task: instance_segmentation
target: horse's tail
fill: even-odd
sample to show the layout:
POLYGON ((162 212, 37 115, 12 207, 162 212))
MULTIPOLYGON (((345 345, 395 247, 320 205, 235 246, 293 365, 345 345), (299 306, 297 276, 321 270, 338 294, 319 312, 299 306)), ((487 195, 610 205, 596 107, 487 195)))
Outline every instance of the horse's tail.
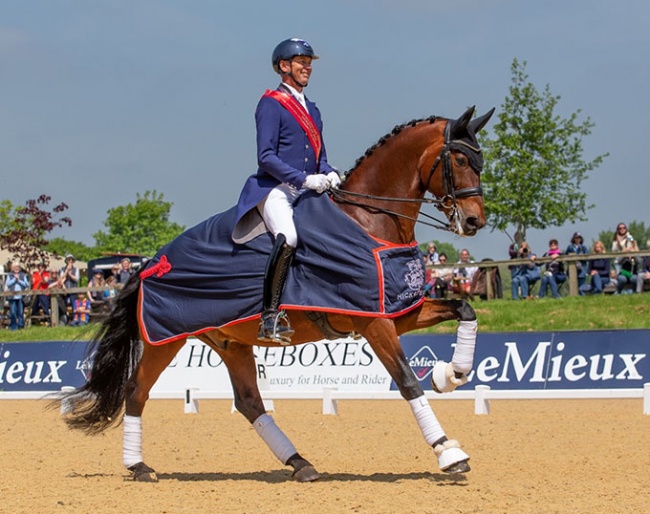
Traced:
POLYGON ((93 362, 90 375, 82 387, 64 395, 64 399, 70 408, 64 420, 70 428, 83 430, 90 434, 100 433, 111 426, 119 424, 124 404, 126 385, 139 360, 141 353, 141 346, 137 318, 137 309, 140 280, 140 271, 134 273, 118 295, 110 315, 105 319, 90 344, 88 355, 93 362))

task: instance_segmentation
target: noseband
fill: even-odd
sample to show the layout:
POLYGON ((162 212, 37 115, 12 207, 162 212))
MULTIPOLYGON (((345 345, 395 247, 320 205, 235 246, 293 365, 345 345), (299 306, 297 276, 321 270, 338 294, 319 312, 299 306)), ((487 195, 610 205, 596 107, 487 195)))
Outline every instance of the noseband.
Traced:
POLYGON ((424 212, 419 214, 431 220, 436 224, 428 222, 386 209, 372 206, 343 197, 347 195, 366 199, 406 203, 434 204, 438 210, 448 213, 449 219, 454 219, 458 213, 457 199, 475 196, 482 196, 483 192, 481 185, 456 190, 451 163, 451 151, 469 149, 475 152, 480 152, 479 148, 474 147, 461 140, 450 140, 451 134, 451 119, 444 128, 444 144, 437 158, 432 165, 426 183, 420 182, 425 191, 431 191, 430 184, 436 170, 442 161, 443 181, 445 196, 432 198, 411 199, 384 197, 335 189, 330 190, 330 195, 341 202, 361 207, 374 209, 378 212, 403 218, 442 230, 452 231, 450 223, 436 218, 424 212))

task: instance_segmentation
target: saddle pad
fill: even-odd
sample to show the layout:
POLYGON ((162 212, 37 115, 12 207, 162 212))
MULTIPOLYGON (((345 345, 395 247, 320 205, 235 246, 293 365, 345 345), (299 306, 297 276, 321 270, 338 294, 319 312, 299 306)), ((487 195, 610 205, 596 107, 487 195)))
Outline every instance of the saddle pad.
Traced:
MULTIPOLYGON (((234 243, 231 238, 235 214, 235 208, 217 214, 188 230, 160 250, 141 273, 139 319, 144 339, 151 344, 161 344, 260 316, 262 308, 262 295, 265 266, 273 244, 272 235, 265 233, 243 245, 234 243)), ((337 207, 327 196, 309 192, 302 194, 293 209, 299 241, 283 294, 281 308, 287 310, 311 310, 383 317, 398 316, 416 307, 423 301, 424 269, 421 255, 416 242, 406 245, 395 245, 374 239, 337 207)))

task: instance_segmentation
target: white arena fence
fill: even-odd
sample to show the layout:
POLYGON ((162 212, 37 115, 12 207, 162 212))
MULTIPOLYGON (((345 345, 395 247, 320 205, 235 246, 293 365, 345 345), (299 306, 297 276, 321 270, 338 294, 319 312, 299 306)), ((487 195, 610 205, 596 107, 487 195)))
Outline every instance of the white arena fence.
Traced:
MULTIPOLYGON (((650 383, 645 383, 642 389, 561 390, 492 390, 489 386, 479 385, 473 390, 461 390, 445 394, 439 394, 433 391, 426 391, 425 396, 434 402, 445 400, 474 400, 474 414, 479 415, 489 415, 491 400, 530 400, 601 399, 630 399, 643 398, 643 415, 650 415, 650 383)), ((348 391, 331 388, 324 388, 320 391, 261 391, 268 412, 274 410, 273 400, 321 400, 323 415, 338 415, 338 401, 361 400, 403 400, 398 391, 348 391)), ((172 391, 151 393, 150 400, 183 400, 185 413, 194 414, 199 413, 199 400, 233 400, 233 391, 213 391, 191 388, 184 391, 172 391)), ((61 397, 59 390, 49 392, 0 392, 0 399, 15 400, 55 400, 61 397)), ((66 411, 66 405, 61 405, 62 413, 66 411)), ((74 388, 64 387, 64 390, 74 390, 74 388)))

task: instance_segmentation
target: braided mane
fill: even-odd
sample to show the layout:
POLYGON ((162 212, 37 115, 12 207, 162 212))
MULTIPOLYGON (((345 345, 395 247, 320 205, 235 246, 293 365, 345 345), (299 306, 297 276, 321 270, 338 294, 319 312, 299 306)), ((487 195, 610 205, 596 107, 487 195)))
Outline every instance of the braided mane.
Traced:
POLYGON ((345 173, 346 177, 355 171, 365 159, 371 156, 377 148, 385 144, 388 140, 401 132, 406 128, 415 126, 420 123, 425 122, 434 123, 438 118, 433 115, 427 118, 415 119, 394 127, 390 132, 379 139, 375 144, 368 148, 362 156, 357 159, 353 167, 345 173))

